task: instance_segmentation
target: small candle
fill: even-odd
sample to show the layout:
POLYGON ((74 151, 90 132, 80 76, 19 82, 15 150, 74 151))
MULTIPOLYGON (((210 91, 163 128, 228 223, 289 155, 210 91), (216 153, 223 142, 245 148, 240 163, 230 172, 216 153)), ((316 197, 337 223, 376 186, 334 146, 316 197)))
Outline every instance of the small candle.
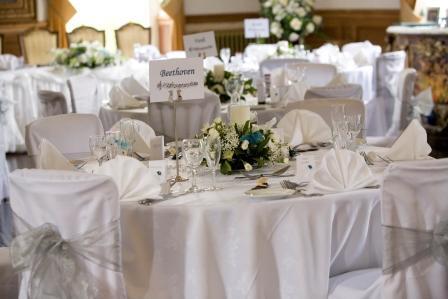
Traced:
POLYGON ((245 124, 249 119, 250 121, 250 107, 247 105, 232 105, 228 108, 230 108, 229 112, 230 114, 230 122, 231 124, 235 123, 241 126, 245 124))
POLYGON ((215 79, 219 82, 223 80, 224 78, 224 74, 225 68, 224 64, 215 64, 214 67, 213 71, 215 79))

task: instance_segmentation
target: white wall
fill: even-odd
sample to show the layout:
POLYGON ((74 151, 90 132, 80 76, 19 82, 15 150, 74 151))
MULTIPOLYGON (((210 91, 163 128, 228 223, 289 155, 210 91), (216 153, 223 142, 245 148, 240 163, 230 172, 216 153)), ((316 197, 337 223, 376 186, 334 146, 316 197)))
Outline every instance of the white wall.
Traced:
MULTIPOLYGON (((185 0, 185 11, 187 15, 225 14, 234 13, 244 13, 259 12, 259 0, 185 0)), ((316 2, 315 7, 318 9, 399 9, 399 0, 315 0, 316 2)))

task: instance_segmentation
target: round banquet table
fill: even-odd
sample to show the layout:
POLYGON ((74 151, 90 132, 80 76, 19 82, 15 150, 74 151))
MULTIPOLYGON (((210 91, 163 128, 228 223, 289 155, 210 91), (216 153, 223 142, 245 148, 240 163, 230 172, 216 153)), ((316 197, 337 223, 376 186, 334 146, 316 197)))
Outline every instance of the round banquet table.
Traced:
MULTIPOLYGON (((219 191, 189 194, 148 206, 141 205, 135 202, 121 202, 123 268, 129 298, 189 298, 193 299, 210 298, 326 298, 330 276, 362 268, 377 267, 381 266, 380 189, 366 189, 344 193, 306 198, 298 196, 278 200, 255 200, 243 194, 254 185, 254 181, 236 180, 231 176, 218 176, 218 182, 223 189, 219 191)), ((278 184, 281 179, 270 179, 269 183, 278 184)), ((207 174, 202 180, 210 179, 207 174)))

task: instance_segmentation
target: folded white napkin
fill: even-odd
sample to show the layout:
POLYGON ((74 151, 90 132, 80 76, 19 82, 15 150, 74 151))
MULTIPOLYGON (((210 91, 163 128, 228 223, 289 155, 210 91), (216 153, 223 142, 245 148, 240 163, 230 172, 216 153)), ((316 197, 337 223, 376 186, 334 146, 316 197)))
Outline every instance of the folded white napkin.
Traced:
POLYGON ((378 183, 369 168, 365 162, 363 157, 357 153, 347 150, 338 150, 332 149, 327 153, 326 153, 311 180, 306 192, 315 193, 335 193, 360 189, 365 187, 377 185, 378 183))
POLYGON ((142 108, 146 106, 146 102, 142 101, 140 101, 134 98, 120 87, 119 86, 115 86, 110 90, 109 95, 110 99, 109 104, 113 109, 123 109, 142 108))
POLYGON ((144 165, 135 159, 123 156, 118 156, 114 159, 103 163, 101 167, 97 167, 92 171, 96 174, 102 174, 111 177, 117 185, 119 193, 120 201, 135 201, 156 196, 160 194, 160 183, 158 177, 144 165))
POLYGON ((422 114, 426 116, 429 116, 432 112, 434 107, 434 103, 432 93, 432 89, 433 88, 429 87, 428 88, 422 91, 412 99, 412 103, 415 108, 417 113, 422 114))
POLYGON ((63 155, 52 143, 45 139, 42 139, 39 148, 40 150, 38 158, 37 165, 39 169, 65 170, 77 170, 63 155))
MULTIPOLYGON (((154 139, 156 136, 154 131, 149 125, 144 122, 138 120, 134 120, 135 125, 139 128, 133 127, 134 132, 132 133, 135 137, 135 142, 133 148, 135 152, 149 155, 151 152, 151 139, 154 139)), ((120 122, 117 122, 112 126, 111 131, 120 131, 120 122)))
POLYGON ((432 159, 428 156, 432 149, 427 142, 427 135, 426 131, 417 120, 414 119, 403 132, 399 138, 394 143, 391 148, 383 151, 377 151, 368 153, 370 158, 376 161, 382 160, 376 155, 384 156, 394 161, 402 161, 417 160, 432 159))
POLYGON ((4 54, 0 55, 0 70, 13 70, 22 67, 24 63, 24 61, 22 57, 20 58, 10 54, 4 54))
POLYGON ((277 126, 278 128, 282 128, 285 136, 285 141, 289 143, 293 146, 299 145, 305 143, 327 142, 331 140, 332 135, 330 127, 326 123, 321 116, 313 112, 306 110, 297 110, 297 109, 289 112, 280 120, 277 126))
POLYGON ((120 88, 128 94, 132 96, 140 96, 149 95, 149 90, 144 87, 141 83, 134 78, 134 76, 130 76, 121 80, 120 84, 120 88))

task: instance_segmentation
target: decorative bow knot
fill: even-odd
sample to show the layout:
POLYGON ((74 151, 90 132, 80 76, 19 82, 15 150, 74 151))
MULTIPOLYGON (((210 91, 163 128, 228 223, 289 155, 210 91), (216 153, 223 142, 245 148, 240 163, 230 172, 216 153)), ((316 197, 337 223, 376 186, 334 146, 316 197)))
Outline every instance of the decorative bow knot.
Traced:
POLYGON ((383 273, 388 274, 392 274, 415 264, 427 257, 432 257, 438 263, 448 268, 448 221, 442 221, 438 223, 433 231, 428 231, 390 226, 383 226, 384 231, 385 243, 383 266, 383 273))
MULTIPOLYGON (((30 229, 14 238, 10 246, 10 251, 12 266, 18 272, 29 271, 27 292, 30 299, 52 298, 69 299, 81 298, 90 299, 97 298, 98 292, 93 277, 87 269, 86 265, 87 261, 112 271, 121 272, 119 261, 120 250, 119 237, 119 221, 115 220, 106 225, 90 231, 72 240, 63 239, 58 229, 55 225, 47 223, 35 228, 30 229)), ((18 221, 24 221, 15 215, 18 221)), ((25 227, 31 227, 27 223, 25 227)))

